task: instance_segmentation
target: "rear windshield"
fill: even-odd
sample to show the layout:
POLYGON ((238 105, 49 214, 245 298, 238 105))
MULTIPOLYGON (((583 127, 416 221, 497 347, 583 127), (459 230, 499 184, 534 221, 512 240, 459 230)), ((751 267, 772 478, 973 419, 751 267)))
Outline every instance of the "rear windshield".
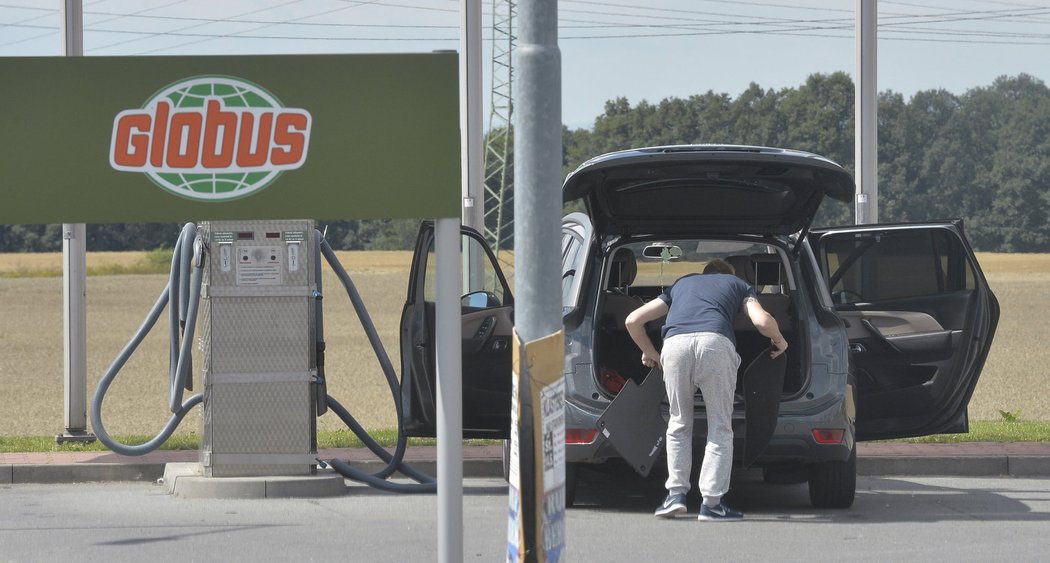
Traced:
MULTIPOLYGON (((668 286, 683 275, 702 272, 710 261, 721 258, 732 266, 735 274, 755 286, 760 291, 767 287, 787 285, 780 259, 773 246, 743 241, 728 241, 685 239, 626 243, 609 255, 620 252, 619 248, 627 248, 633 253, 638 271, 629 285, 636 286, 668 286)), ((618 277, 612 275, 613 285, 618 277)))

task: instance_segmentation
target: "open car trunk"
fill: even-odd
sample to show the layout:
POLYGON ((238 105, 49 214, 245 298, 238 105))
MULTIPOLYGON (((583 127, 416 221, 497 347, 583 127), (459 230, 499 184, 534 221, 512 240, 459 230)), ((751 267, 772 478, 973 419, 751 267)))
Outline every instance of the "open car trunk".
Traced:
MULTIPOLYGON (((595 364, 600 387, 611 396, 615 396, 629 380, 641 385, 650 370, 641 363, 641 352, 631 339, 625 327, 626 316, 633 310, 661 294, 677 276, 664 276, 661 283, 650 285, 653 279, 631 273, 629 250, 625 248, 614 252, 606 289, 598 298, 595 320, 595 364)), ((794 296, 784 275, 784 268, 777 254, 727 255, 737 275, 755 287, 761 304, 775 318, 789 346, 782 396, 793 396, 803 389, 807 375, 802 369, 799 350, 799 323, 793 302, 794 296), (757 271, 763 278, 756 277, 757 271)), ((768 353, 770 341, 756 330, 745 311, 741 310, 734 323, 734 333, 741 361, 737 381, 738 408, 742 408, 744 370, 762 353, 768 353)), ((662 344, 661 333, 663 318, 647 324, 647 332, 659 350, 662 344)), ((698 404, 702 404, 702 397, 697 395, 698 404)))
MULTIPOLYGON (((744 465, 749 466, 757 459, 774 432, 781 401, 802 392, 808 376, 799 359, 805 357, 795 303, 797 284, 791 283, 785 272, 785 254, 766 239, 719 241, 694 239, 668 242, 632 242, 615 249, 603 270, 606 283, 596 305, 594 355, 598 384, 613 401, 598 420, 598 426, 625 460, 644 476, 655 463, 665 433, 667 408, 660 369, 648 369, 641 362, 641 352, 626 330, 625 321, 630 312, 657 297, 682 275, 700 270, 713 259, 721 258, 733 267, 736 275, 753 287, 761 304, 775 319, 789 345, 788 353, 771 360, 769 339, 757 331, 743 307, 733 322, 737 351, 741 358, 737 379, 734 419, 743 419, 746 435, 742 452, 744 465)), ((645 329, 657 348, 662 349, 661 331, 665 318, 650 321, 645 329)), ((698 391, 695 397, 696 414, 702 416, 704 405, 703 395, 698 391)))

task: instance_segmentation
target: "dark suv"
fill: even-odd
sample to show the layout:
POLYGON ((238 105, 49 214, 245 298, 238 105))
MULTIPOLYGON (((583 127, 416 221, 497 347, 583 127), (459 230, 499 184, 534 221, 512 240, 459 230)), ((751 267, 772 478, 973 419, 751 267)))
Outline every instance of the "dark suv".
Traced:
MULTIPOLYGON (((757 291, 761 303, 776 319, 790 346, 782 361, 768 360, 767 342, 743 315, 734 326, 741 362, 734 418, 737 456, 743 465, 761 467, 768 481, 808 482, 815 507, 849 507, 855 495, 856 441, 967 431, 967 405, 989 350, 999 315, 998 305, 963 234, 962 221, 812 229, 811 220, 826 197, 850 203, 856 190, 851 176, 838 165, 811 153, 760 147, 695 145, 658 147, 615 152, 590 159, 567 177, 563 189, 564 202, 582 200, 586 212, 566 215, 562 229, 562 275, 565 346, 567 492, 571 502, 577 467, 622 457, 644 476, 659 460, 667 416, 661 372, 645 368, 623 325, 628 312, 658 295, 683 274, 698 272, 713 258, 723 258, 757 291)), ((509 425, 513 300, 499 262, 478 234, 464 227, 463 255, 487 256, 473 263, 463 303, 464 437, 507 437, 509 425)), ((402 327, 402 392, 406 432, 414 436, 433 436, 436 422, 433 331, 434 295, 426 274, 433 271, 433 230, 425 227, 418 240, 402 327)), ((696 395, 696 441, 704 441, 704 401, 696 395)), ((659 346, 659 320, 647 327, 659 346)))

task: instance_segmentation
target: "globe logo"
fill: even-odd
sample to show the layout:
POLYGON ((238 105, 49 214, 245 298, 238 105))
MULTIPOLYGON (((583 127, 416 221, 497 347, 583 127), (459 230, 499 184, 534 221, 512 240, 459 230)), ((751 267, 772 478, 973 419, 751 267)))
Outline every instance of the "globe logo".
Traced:
POLYGON ((285 171, 299 168, 306 162, 312 117, 306 110, 284 107, 276 97, 261 87, 242 79, 226 76, 199 76, 178 81, 158 91, 141 108, 122 111, 115 117, 109 152, 111 168, 121 171, 145 173, 150 180, 169 193, 194 200, 221 201, 241 198, 256 193, 274 182, 285 171))

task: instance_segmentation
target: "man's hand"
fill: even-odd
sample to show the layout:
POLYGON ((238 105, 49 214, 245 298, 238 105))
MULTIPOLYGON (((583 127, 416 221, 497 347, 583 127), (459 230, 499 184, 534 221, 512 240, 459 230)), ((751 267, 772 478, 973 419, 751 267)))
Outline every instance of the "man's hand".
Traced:
POLYGON ((771 354, 771 358, 775 358, 781 355, 788 348, 788 344, 781 333, 777 322, 764 308, 755 296, 750 296, 745 299, 744 304, 750 319, 758 331, 763 335, 770 338, 772 349, 771 354))
POLYGON ((775 358, 782 354, 789 347, 786 341, 781 335, 779 338, 775 338, 771 339, 772 350, 771 353, 771 358, 775 358))
POLYGON ((659 318, 667 313, 669 308, 661 299, 657 298, 632 311, 626 318, 625 325, 633 341, 642 351, 641 362, 647 367, 660 366, 660 354, 645 331, 645 323, 659 318))

